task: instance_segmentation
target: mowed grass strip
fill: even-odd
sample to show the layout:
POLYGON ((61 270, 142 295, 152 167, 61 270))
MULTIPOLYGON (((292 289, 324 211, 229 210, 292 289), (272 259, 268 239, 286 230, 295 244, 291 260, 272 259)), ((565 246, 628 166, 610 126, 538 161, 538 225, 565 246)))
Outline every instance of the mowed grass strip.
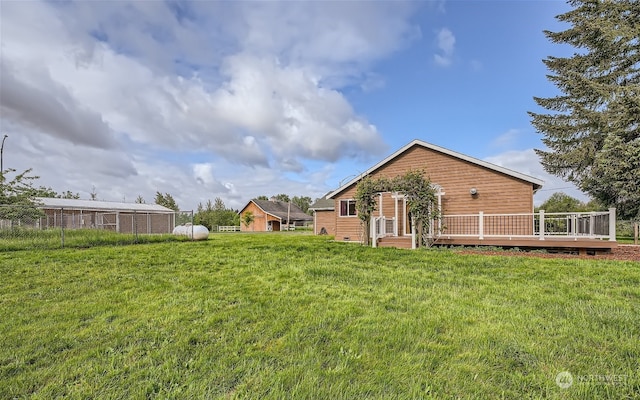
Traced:
POLYGON ((218 234, 205 241, 0 253, 0 397, 5 398, 275 398, 345 399, 350 398, 485 398, 632 399, 640 393, 640 265, 626 262, 464 255, 445 250, 415 251, 371 248, 329 241, 326 237, 294 234, 218 234), (573 384, 565 390, 556 384, 556 375, 564 370, 572 374, 573 384))

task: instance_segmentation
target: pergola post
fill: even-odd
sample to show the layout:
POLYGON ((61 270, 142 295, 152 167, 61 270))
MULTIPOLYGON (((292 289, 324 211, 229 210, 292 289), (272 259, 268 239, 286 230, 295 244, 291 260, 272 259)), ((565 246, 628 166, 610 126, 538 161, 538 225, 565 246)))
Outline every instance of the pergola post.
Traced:
POLYGON ((372 216, 370 220, 370 235, 372 242, 372 247, 375 248, 377 247, 377 243, 375 221, 375 217, 372 216))
POLYGON ((415 218, 412 214, 411 219, 411 233, 412 249, 416 249, 416 237, 415 222, 415 218))
POLYGON ((398 213, 398 194, 396 191, 394 198, 394 202, 395 212, 394 216, 395 220, 394 229, 394 236, 398 236, 398 226, 399 222, 398 213))
POLYGON ((614 206, 613 208, 609 208, 609 241, 616 241, 616 209, 614 206))

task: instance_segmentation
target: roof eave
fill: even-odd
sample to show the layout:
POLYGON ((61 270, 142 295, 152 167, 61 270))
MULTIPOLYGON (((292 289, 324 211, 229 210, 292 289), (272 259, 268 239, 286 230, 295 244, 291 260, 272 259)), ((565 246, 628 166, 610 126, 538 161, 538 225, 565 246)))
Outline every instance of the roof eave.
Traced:
POLYGON ((99 201, 95 201, 95 204, 86 204, 94 202, 89 200, 35 197, 35 206, 42 209, 58 209, 65 208, 71 210, 83 210, 101 212, 109 211, 120 212, 131 212, 154 213, 160 214, 173 213, 176 211, 160 205, 154 204, 141 204, 99 201), (54 200, 53 204, 50 200, 54 200))
POLYGON ((252 203, 257 207, 263 212, 266 214, 278 219, 281 220, 282 218, 276 215, 264 210, 260 205, 253 200, 250 200, 242 209, 239 213, 240 215, 247 207, 248 205, 252 203))
POLYGON ((544 185, 544 181, 522 173, 503 167, 469 156, 417 139, 415 139, 410 142, 381 161, 354 178, 336 190, 328 194, 325 198, 332 198, 357 182, 366 176, 372 173, 392 160, 407 150, 416 145, 448 155, 504 174, 521 180, 533 184, 534 193, 544 185))
POLYGON ((311 208, 310 206, 309 210, 314 211, 334 211, 335 209, 335 207, 323 207, 311 208))

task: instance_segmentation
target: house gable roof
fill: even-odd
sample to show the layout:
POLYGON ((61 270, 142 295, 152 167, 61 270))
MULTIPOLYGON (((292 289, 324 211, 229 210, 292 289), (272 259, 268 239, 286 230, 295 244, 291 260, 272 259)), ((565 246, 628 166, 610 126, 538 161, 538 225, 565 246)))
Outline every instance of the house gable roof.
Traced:
POLYGON ((289 216, 289 220, 298 221, 311 221, 313 218, 309 215, 305 213, 295 204, 276 200, 251 200, 242 210, 246 209, 249 204, 253 203, 264 212, 282 220, 287 220, 287 216, 289 216))
POLYGON ((172 213, 175 211, 169 208, 156 204, 134 203, 129 203, 105 201, 100 201, 76 199, 50 198, 44 198, 36 198, 38 208, 63 208, 71 210, 109 211, 143 212, 160 213, 172 213))
POLYGON ((457 158, 468 162, 521 180, 532 184, 534 188, 534 193, 543 186, 544 181, 522 173, 466 155, 420 140, 415 139, 364 172, 360 174, 336 190, 328 194, 326 198, 332 198, 348 188, 366 176, 371 174, 385 165, 391 162, 403 153, 413 147, 418 146, 457 158))
POLYGON ((309 208, 310 210, 315 211, 325 211, 334 210, 335 206, 334 204, 334 200, 332 199, 327 198, 327 196, 332 192, 329 192, 323 196, 322 197, 317 199, 309 208))

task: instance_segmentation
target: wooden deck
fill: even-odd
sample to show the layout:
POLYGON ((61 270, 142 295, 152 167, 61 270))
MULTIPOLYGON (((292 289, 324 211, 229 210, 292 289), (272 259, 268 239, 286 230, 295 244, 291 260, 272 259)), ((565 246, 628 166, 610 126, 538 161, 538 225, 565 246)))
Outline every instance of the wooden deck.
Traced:
POLYGON ((380 238, 377 245, 379 247, 391 247, 408 249, 412 249, 411 242, 411 236, 397 236, 399 237, 390 236, 388 237, 380 238))
MULTIPOLYGON (((476 237, 454 237, 450 238, 441 238, 436 241, 435 246, 492 246, 506 248, 519 248, 525 250, 545 249, 551 252, 576 252, 582 254, 608 253, 619 245, 614 241, 584 238, 546 237, 545 240, 540 240, 539 237, 523 238, 486 238, 481 240, 476 237)), ((410 236, 402 236, 396 237, 390 236, 388 237, 380 238, 378 242, 378 247, 393 247, 411 249, 411 240, 410 236)))

